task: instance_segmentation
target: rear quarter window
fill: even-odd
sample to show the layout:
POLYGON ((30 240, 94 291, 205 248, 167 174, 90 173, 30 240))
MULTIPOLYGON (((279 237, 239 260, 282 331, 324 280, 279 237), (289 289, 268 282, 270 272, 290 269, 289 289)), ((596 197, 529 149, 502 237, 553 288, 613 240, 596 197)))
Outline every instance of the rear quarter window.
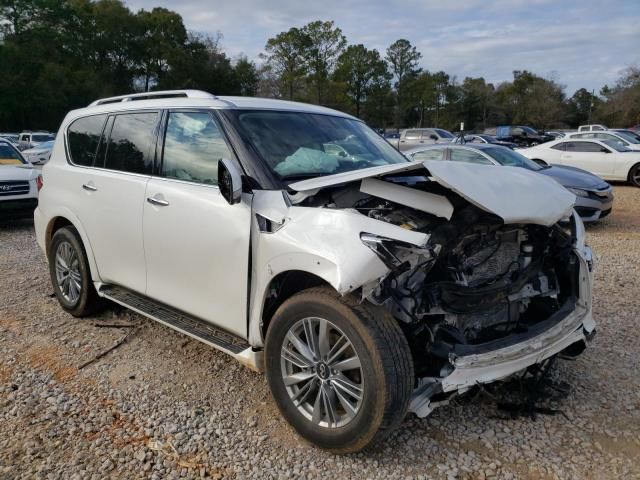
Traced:
POLYGON ((67 131, 68 144, 70 159, 74 164, 84 166, 93 166, 97 149, 106 119, 106 115, 97 115, 88 117, 81 118, 73 122, 69 127, 67 131))

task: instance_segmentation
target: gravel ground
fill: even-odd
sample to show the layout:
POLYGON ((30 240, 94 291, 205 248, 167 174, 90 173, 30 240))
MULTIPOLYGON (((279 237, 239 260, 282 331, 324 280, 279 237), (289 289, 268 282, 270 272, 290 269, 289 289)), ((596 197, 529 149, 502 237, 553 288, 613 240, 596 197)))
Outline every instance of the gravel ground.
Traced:
POLYGON ((565 414, 501 419, 495 403, 487 393, 437 410, 425 420, 409 416, 401 428, 376 450, 340 457, 319 450, 303 442, 278 414, 262 375, 251 372, 223 354, 164 327, 114 306, 94 318, 77 320, 63 312, 51 294, 48 272, 29 221, 0 226, 0 478, 94 479, 115 478, 321 478, 545 479, 562 478, 589 479, 640 479, 640 306, 640 189, 616 185, 614 214, 588 229, 589 242, 599 256, 594 311, 600 330, 591 348, 575 362, 559 362, 555 375, 573 386, 567 398, 550 404, 565 414), (81 369, 77 368, 111 345, 132 329, 96 327, 96 322, 135 322, 136 326, 127 342, 101 359, 81 369))

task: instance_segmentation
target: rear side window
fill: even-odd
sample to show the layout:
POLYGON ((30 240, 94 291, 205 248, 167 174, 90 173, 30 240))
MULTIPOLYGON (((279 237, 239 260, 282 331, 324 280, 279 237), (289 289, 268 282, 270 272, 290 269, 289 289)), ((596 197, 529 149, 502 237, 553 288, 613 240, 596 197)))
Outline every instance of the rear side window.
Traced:
POLYGON ((478 152, 472 150, 464 149, 452 148, 450 154, 450 159, 454 161, 479 164, 492 165, 494 164, 478 152))
POLYGON ((567 142, 565 145, 566 151, 587 153, 592 152, 600 152, 603 147, 597 143, 589 142, 567 142))
POLYGON ((412 155, 412 159, 416 161, 435 160, 443 160, 444 149, 430 149, 426 150, 420 151, 412 155))
POLYGON ((93 166, 99 141, 102 133, 106 115, 97 115, 78 119, 69 126, 67 133, 68 143, 71 160, 74 164, 84 166, 93 166))
POLYGON ((158 116, 157 112, 145 113, 134 113, 122 114, 115 116, 109 139, 106 146, 104 168, 132 173, 151 174, 153 166, 153 149, 154 131, 157 124, 158 116))
POLYGON ((162 176, 175 179, 211 185, 217 185, 217 179, 218 161, 223 158, 231 159, 231 152, 224 139, 222 132, 210 114, 206 112, 170 112, 168 120, 163 153, 162 176))
POLYGON ((405 135, 405 138, 408 139, 420 139, 421 137, 421 131, 419 130, 408 130, 405 135))

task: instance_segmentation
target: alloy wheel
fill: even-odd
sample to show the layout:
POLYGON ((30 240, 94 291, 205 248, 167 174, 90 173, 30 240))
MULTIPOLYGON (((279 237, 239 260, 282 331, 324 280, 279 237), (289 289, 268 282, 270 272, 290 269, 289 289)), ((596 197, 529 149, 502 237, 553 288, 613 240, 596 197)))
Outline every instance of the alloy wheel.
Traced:
POLYGON ((75 304, 80 297, 82 289, 82 279, 80 271, 80 266, 79 257, 70 242, 62 241, 57 248, 55 258, 55 269, 57 285, 62 296, 66 301, 75 304))
POLYGON ((301 414, 316 425, 327 428, 336 428, 344 426, 354 419, 360 410, 364 396, 364 379, 360 359, 353 345, 346 335, 333 323, 323 318, 309 317, 297 321, 286 334, 281 351, 281 369, 282 379, 290 399, 301 414))

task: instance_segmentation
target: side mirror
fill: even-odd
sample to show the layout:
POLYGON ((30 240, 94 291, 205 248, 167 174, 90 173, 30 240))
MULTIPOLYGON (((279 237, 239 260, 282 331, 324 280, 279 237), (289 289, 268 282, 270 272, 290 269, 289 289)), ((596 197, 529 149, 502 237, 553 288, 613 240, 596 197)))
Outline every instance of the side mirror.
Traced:
POLYGON ((240 172, 234 163, 227 159, 219 159, 218 166, 218 186, 222 195, 229 204, 232 205, 240 202, 242 191, 242 180, 240 172))
POLYGON ((599 150, 603 153, 611 153, 610 150, 605 147, 601 147, 601 150, 599 150))
POLYGON ((438 137, 436 135, 432 134, 430 135, 430 139, 437 141, 438 139, 438 137))

